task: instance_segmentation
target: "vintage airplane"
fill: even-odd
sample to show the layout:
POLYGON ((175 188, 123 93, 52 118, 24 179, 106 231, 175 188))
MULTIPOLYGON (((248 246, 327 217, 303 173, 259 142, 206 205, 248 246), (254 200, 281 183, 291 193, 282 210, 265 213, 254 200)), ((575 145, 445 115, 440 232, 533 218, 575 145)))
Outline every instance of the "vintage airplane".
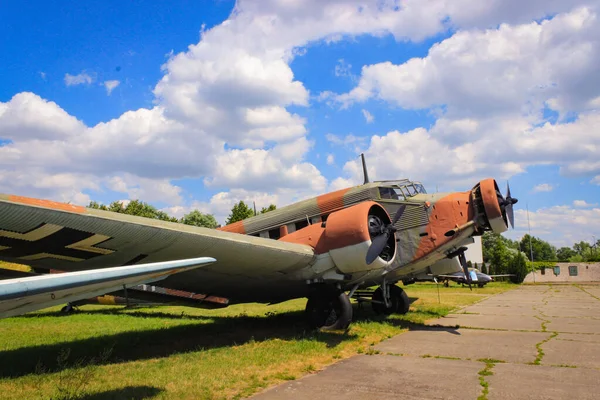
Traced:
MULTIPOLYGON (((383 313, 406 313, 409 308, 408 296, 395 283, 425 271, 450 272, 467 268, 463 246, 485 231, 504 232, 514 223, 513 205, 518 201, 509 194, 502 196, 494 179, 484 179, 465 192, 428 194, 420 183, 406 180, 369 182, 363 157, 365 183, 312 198, 214 230, 43 200, 11 195, 0 195, 0 259, 28 264, 34 267, 67 271, 92 271, 102 274, 107 266, 140 266, 140 262, 156 264, 179 260, 187 265, 198 257, 213 257, 216 262, 169 276, 161 282, 161 288, 226 297, 229 304, 248 302, 276 303, 295 298, 307 297, 306 313, 311 326, 326 329, 345 329, 353 319, 350 298, 372 302, 375 311, 383 313), (376 286, 380 286, 374 291, 356 290, 376 286)), ((12 296, 21 296, 26 304, 29 297, 26 289, 18 289, 27 278, 3 282, 8 286, 13 285, 12 296)), ((0 316, 15 315, 6 313, 0 291, 0 316)), ((50 305, 36 298, 35 307, 42 308, 50 305)), ((45 293, 46 300, 55 299, 56 293, 45 293)), ((18 312, 32 311, 32 302, 18 312)))

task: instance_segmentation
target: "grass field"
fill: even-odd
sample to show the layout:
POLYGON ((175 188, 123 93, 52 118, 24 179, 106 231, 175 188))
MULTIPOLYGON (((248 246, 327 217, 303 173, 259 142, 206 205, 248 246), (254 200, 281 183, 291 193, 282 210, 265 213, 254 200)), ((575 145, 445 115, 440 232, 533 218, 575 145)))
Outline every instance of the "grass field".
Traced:
POLYGON ((483 288, 473 288, 472 292, 455 284, 448 288, 440 287, 441 304, 435 284, 414 284, 405 288, 412 302, 410 312, 403 316, 382 317, 374 315, 369 304, 355 308, 354 321, 348 332, 317 333, 306 331, 303 318, 304 298, 276 305, 244 304, 217 310, 207 310, 184 307, 160 307, 127 309, 105 306, 83 306, 77 314, 62 316, 57 307, 19 317, 0 320, 0 396, 4 399, 130 399, 161 398, 206 399, 241 398, 283 381, 295 379, 318 370, 342 358, 372 351, 372 346, 387 338, 410 329, 417 329, 426 320, 445 315, 453 309, 479 301, 488 296, 515 287, 511 284, 493 283, 483 288))

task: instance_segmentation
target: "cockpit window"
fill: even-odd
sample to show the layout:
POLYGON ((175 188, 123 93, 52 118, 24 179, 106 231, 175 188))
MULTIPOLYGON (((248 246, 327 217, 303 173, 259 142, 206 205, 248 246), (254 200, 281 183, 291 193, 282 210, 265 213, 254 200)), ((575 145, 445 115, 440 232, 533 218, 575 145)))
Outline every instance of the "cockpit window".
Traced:
POLYGON ((423 185, 419 183, 415 183, 413 184, 417 192, 418 193, 422 194, 426 194, 427 193, 423 185))
POLYGON ((405 185, 404 189, 408 192, 408 196, 411 197, 417 194, 417 192, 414 186, 412 185, 405 185))
POLYGON ((426 193, 425 189, 422 184, 409 182, 407 183, 395 183, 390 182, 391 186, 385 187, 379 187, 380 197, 382 199, 405 200, 418 194, 426 193))
MULTIPOLYGON (((388 199, 399 200, 399 190, 395 188, 389 187, 380 187, 379 190, 381 199, 388 199)), ((400 196, 404 197, 400 191, 400 196)))
POLYGON ((426 192, 422 184, 418 183, 409 183, 411 184, 400 185, 399 187, 402 192, 406 198, 414 196, 421 193, 425 194, 426 192))

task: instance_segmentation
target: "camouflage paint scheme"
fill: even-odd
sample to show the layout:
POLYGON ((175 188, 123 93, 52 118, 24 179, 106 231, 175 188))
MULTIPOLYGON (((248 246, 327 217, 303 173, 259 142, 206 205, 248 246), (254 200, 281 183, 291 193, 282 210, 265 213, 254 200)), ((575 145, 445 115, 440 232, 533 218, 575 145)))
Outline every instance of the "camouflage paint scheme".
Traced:
MULTIPOLYGON (((173 275, 161 282, 161 287, 230 298, 230 302, 277 302, 308 295, 309 283, 319 282, 334 283, 347 290, 356 286, 365 287, 385 282, 390 283, 424 272, 459 248, 487 229, 501 232, 507 229, 506 215, 500 210, 497 185, 493 179, 486 179, 465 192, 428 194, 421 192, 395 198, 381 198, 382 188, 396 187, 403 193, 402 185, 413 185, 409 180, 375 182, 337 191, 306 200, 214 230, 18 196, 0 195, 0 259, 48 269, 72 271, 209 256, 217 259, 216 263, 202 268, 173 275), (369 215, 378 215, 387 225, 403 204, 406 209, 396 224, 397 232, 389 244, 395 252, 391 259, 378 258, 370 266, 365 263, 366 252, 371 242, 368 229, 369 215), (275 232, 280 239, 276 241, 262 236, 275 232)), ((449 274, 457 269, 450 267, 449 274)))

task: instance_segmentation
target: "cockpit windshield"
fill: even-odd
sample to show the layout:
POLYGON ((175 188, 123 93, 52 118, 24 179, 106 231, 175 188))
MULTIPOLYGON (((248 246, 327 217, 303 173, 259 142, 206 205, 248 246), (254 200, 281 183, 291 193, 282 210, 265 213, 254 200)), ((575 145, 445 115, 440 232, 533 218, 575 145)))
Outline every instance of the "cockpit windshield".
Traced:
POLYGON ((381 199, 405 200, 418 194, 426 194, 426 190, 422 184, 417 182, 409 182, 405 181, 401 183, 394 183, 390 182, 389 186, 379 187, 379 190, 381 199))

